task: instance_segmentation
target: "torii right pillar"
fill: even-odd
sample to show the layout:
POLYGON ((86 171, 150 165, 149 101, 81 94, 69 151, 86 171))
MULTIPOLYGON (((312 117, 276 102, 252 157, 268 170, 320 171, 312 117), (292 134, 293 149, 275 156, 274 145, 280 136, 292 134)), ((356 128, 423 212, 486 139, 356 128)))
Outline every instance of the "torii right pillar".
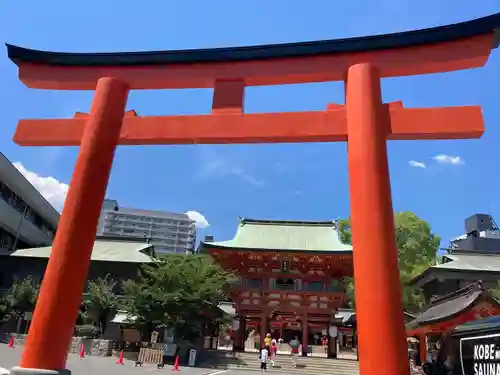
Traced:
POLYGON ((380 76, 377 67, 367 62, 349 67, 346 84, 346 110, 348 141, 348 160, 351 208, 352 239, 354 251, 354 260, 356 311, 359 344, 360 374, 409 375, 401 289, 394 229, 394 222, 386 142, 390 131, 390 126, 387 106, 381 102, 380 76))

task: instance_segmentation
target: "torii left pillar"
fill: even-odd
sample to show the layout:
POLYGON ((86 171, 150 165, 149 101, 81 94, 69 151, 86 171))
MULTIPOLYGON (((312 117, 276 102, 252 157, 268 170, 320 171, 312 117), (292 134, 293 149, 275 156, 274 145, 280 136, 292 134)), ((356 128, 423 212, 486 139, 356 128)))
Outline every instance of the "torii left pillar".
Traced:
POLYGON ((65 369, 66 358, 88 273, 97 226, 122 125, 129 89, 128 84, 115 78, 102 78, 98 81, 89 117, 85 129, 70 186, 36 306, 33 316, 33 320, 19 366, 12 369, 11 375, 29 375, 42 374, 47 375, 68 374, 69 370, 65 369))

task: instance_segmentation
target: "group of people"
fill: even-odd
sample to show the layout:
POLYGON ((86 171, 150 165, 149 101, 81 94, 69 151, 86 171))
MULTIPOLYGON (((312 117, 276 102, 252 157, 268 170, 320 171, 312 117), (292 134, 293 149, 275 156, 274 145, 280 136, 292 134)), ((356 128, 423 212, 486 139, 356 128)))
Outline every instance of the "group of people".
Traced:
POLYGON ((276 357, 278 349, 277 344, 277 340, 271 337, 269 332, 264 339, 264 347, 261 349, 259 359, 260 357, 261 365, 260 367, 261 371, 267 371, 267 364, 269 360, 274 368, 275 362, 274 358, 276 357))
MULTIPOLYGON (((260 351, 261 371, 267 371, 267 364, 269 361, 274 368, 275 364, 275 359, 277 355, 278 351, 278 341, 281 345, 283 343, 282 339, 277 340, 272 337, 270 333, 267 333, 264 339, 264 347, 260 351)), ((296 366, 296 358, 299 354, 300 343, 297 337, 295 337, 287 344, 290 346, 292 357, 293 355, 293 361, 296 366)))

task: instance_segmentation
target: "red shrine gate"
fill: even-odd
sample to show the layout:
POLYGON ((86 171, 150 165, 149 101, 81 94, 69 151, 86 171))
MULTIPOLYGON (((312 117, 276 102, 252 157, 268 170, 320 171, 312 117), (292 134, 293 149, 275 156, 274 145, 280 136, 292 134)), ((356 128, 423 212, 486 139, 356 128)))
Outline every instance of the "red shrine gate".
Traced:
POLYGON ((395 240, 386 140, 479 138, 484 130, 480 107, 406 109, 400 104, 382 104, 380 78, 435 73, 482 67, 497 44, 500 13, 464 23, 404 33, 329 41, 237 48, 141 53, 73 54, 36 51, 8 45, 9 58, 18 65, 20 79, 30 88, 66 90, 96 90, 89 117, 54 120, 20 120, 14 139, 20 145, 81 145, 58 230, 20 365, 24 369, 63 369, 86 278, 99 215, 117 145, 229 143, 348 141, 348 157, 353 243, 355 249, 354 264, 361 374, 403 375, 409 373, 395 240), (331 106, 325 111, 292 113, 243 114, 244 87, 325 81, 346 81, 346 104, 331 106), (124 116, 129 89, 214 88, 213 110, 211 115, 150 117, 124 116), (384 337, 384 345, 379 344, 378 337, 384 337))
MULTIPOLYGON (((287 341, 296 336, 302 344, 303 355, 307 354, 313 331, 320 336, 333 324, 340 324, 333 317, 333 313, 345 306, 344 288, 340 280, 346 276, 352 276, 352 247, 341 242, 336 222, 256 220, 241 218, 237 232, 232 240, 217 242, 201 242, 199 251, 208 253, 220 263, 225 269, 233 271, 239 276, 239 282, 231 287, 230 292, 239 322, 239 328, 235 337, 235 348, 240 350, 244 349, 247 325, 257 328, 261 346, 266 334, 272 332, 275 338, 283 338, 287 341)), ((334 357, 336 353, 335 340, 330 340, 329 355, 334 357)))

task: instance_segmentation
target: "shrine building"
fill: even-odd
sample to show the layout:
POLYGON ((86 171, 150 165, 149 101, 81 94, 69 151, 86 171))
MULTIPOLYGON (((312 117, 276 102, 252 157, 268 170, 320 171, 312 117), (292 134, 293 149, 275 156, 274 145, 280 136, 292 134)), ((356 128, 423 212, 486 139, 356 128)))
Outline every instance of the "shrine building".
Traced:
POLYGON ((442 336, 448 334, 458 325, 494 315, 500 315, 500 304, 492 293, 492 289, 497 289, 500 276, 500 229, 491 216, 487 214, 474 214, 465 220, 465 233, 452 241, 438 264, 429 267, 410 281, 410 285, 422 291, 427 303, 415 315, 415 319, 406 325, 407 335, 418 339, 420 346, 420 360, 424 362, 427 358, 426 353, 432 349, 442 336))
MULTIPOLYGON (((345 307, 345 293, 341 278, 353 275, 352 246, 341 243, 337 221, 293 221, 259 220, 241 218, 234 239, 217 242, 210 238, 200 243, 200 253, 209 253, 223 268, 236 272, 240 279, 231 286, 229 292, 235 308, 238 328, 234 340, 234 347, 238 350, 244 350, 247 329, 252 326, 259 333, 261 345, 266 334, 271 332, 274 338, 282 338, 287 342, 296 336, 302 345, 303 355, 307 353, 309 346, 316 342, 318 337, 337 331, 335 327, 342 323, 335 316, 339 308, 345 307)), ((329 355, 335 356, 335 343, 329 338, 329 355)))

